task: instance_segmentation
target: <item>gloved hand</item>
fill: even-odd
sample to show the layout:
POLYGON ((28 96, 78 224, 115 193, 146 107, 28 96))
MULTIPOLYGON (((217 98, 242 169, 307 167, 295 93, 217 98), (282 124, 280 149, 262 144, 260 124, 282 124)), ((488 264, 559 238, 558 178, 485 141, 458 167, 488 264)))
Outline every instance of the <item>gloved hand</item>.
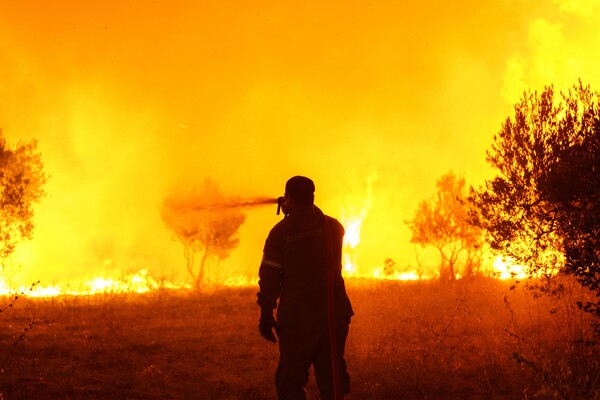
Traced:
POLYGON ((258 329, 261 336, 268 341, 275 343, 277 342, 273 329, 277 329, 277 325, 275 320, 272 316, 267 318, 261 318, 259 322, 258 329))

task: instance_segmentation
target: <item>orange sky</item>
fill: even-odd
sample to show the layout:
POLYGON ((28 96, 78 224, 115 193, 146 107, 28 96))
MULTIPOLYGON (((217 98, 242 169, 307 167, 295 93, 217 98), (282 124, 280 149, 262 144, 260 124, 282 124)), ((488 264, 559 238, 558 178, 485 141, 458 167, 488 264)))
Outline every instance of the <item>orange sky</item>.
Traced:
MULTIPOLYGON (((48 174, 47 196, 37 208, 35 239, 19 248, 15 276, 51 281, 78 278, 94 271, 134 271, 146 267, 155 275, 171 276, 183 270, 182 251, 161 222, 158 209, 164 194, 174 185, 201 182, 207 175, 218 181, 226 192, 240 196, 280 196, 285 179, 296 174, 309 175, 317 184, 317 203, 335 217, 366 202, 368 177, 376 176, 371 188, 371 206, 364 219, 358 258, 360 265, 379 265, 389 256, 400 265, 415 264, 409 230, 403 221, 411 218, 418 202, 432 195, 436 179, 449 170, 464 175, 469 183, 479 184, 488 173, 484 152, 523 91, 553 83, 561 90, 581 79, 600 91, 600 1, 579 0, 563 1, 520 0, 472 1, 373 2, 353 1, 268 2, 264 1, 208 2, 168 1, 0 1, 0 127, 9 141, 37 138, 48 174)), ((225 272, 253 273, 259 262, 265 235, 278 218, 271 208, 250 212, 242 230, 241 245, 225 264, 225 272)))

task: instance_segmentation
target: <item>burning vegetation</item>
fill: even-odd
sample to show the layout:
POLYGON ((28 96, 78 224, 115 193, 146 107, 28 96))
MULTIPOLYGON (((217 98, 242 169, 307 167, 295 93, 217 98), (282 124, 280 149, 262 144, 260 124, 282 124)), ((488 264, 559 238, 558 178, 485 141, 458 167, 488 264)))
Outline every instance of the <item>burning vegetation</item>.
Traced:
MULTIPOLYGON (((382 265, 366 266, 357 262, 363 224, 369 217, 377 174, 367 177, 365 194, 340 210, 340 219, 346 229, 342 267, 357 314, 349 340, 348 359, 360 399, 389 399, 401 392, 408 398, 518 398, 597 399, 600 394, 600 322, 599 224, 600 96, 580 83, 557 100, 551 87, 525 96, 495 138, 487 159, 499 174, 479 188, 467 188, 466 180, 450 171, 437 181, 434 195, 418 204, 413 219, 406 222, 412 233, 411 241, 424 251, 434 249, 438 258, 417 259, 417 267, 403 266, 382 254, 382 265)), ((182 245, 188 282, 154 279, 145 269, 117 278, 97 277, 85 282, 87 289, 39 285, 18 289, 5 285, 2 292, 12 294, 0 312, 10 324, 10 332, 0 338, 7 351, 0 391, 15 398, 26 398, 42 389, 23 365, 33 354, 42 354, 43 364, 31 364, 56 383, 59 378, 45 368, 66 354, 58 363, 70 366, 67 388, 52 384, 53 395, 78 397, 103 388, 85 386, 81 379, 116 362, 119 370, 132 370, 119 390, 126 394, 143 393, 150 397, 168 397, 166 391, 179 391, 175 397, 201 394, 207 398, 268 399, 268 377, 261 375, 242 383, 223 365, 216 375, 189 389, 172 389, 168 382, 178 379, 169 372, 174 360, 166 349, 176 348, 180 355, 194 352, 185 345, 201 337, 191 337, 186 325, 192 319, 196 330, 207 333, 201 338, 217 348, 242 343, 228 355, 245 371, 252 370, 247 359, 261 359, 262 351, 251 337, 239 333, 253 331, 256 313, 252 300, 256 276, 220 282, 220 290, 205 291, 207 273, 229 257, 241 241, 240 230, 251 207, 270 205, 275 213, 276 197, 263 197, 247 200, 224 195, 215 181, 207 178, 203 184, 174 189, 163 198, 159 212, 164 225, 182 245), (74 347, 81 346, 83 359, 68 352, 55 340, 47 340, 55 324, 34 316, 29 322, 25 316, 41 311, 51 316, 66 332, 76 332, 74 347), (172 338, 144 333, 158 326, 171 328, 172 338), (101 358, 88 345, 90 338, 102 338, 101 358), (146 315, 146 321, 130 327, 134 312, 146 315), (87 319, 114 321, 107 327, 100 327, 87 319), (13 384, 14 378, 27 382, 31 390, 13 384), (146 313, 159 309, 165 312, 152 318, 146 313), (218 318, 219 329, 205 324, 218 318), (128 354, 127 363, 116 354, 128 354), (111 335, 128 341, 110 340, 111 335)), ((5 261, 18 240, 32 237, 32 205, 41 199, 46 178, 34 142, 11 147, 2 139, 0 156, 3 222, 0 228, 5 261)), ((178 365, 176 374, 191 374, 192 365, 178 365)), ((218 357, 205 347, 208 358, 218 357)))
MULTIPOLYGON (((0 1, 0 273, 0 399, 168 399, 273 400, 271 368, 255 368, 274 361, 275 348, 265 347, 255 328, 260 313, 255 304, 260 256, 268 230, 278 221, 276 200, 284 180, 298 173, 315 179, 317 206, 344 225, 343 276, 356 313, 350 328, 347 352, 353 399, 600 400, 600 93, 581 82, 600 85, 600 0, 369 2, 273 2, 173 1, 33 1, 0 1)), ((309 383, 309 400, 316 398, 315 384, 309 383)))

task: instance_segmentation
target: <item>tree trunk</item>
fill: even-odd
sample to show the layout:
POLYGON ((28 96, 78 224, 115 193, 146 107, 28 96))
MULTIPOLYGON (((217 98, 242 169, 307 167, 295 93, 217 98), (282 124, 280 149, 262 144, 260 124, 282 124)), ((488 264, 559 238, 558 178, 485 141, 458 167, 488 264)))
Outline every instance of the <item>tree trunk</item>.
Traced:
POLYGON ((195 289, 197 292, 200 291, 200 287, 202 282, 203 282, 205 273, 205 267, 209 254, 209 250, 207 246, 206 248, 205 246, 203 255, 200 263, 199 270, 196 276, 195 277, 195 289))
POLYGON ((451 282, 456 280, 456 274, 454 268, 455 265, 458 259, 458 257, 460 250, 458 251, 452 251, 449 261, 449 266, 450 278, 451 282))
POLYGON ((195 280, 194 267, 195 257, 195 253, 192 247, 194 245, 184 245, 184 256, 186 260, 186 269, 193 280, 195 280))
POLYGON ((440 280, 443 281, 454 280, 453 265, 451 259, 448 258, 441 247, 437 247, 441 257, 440 268, 440 280))

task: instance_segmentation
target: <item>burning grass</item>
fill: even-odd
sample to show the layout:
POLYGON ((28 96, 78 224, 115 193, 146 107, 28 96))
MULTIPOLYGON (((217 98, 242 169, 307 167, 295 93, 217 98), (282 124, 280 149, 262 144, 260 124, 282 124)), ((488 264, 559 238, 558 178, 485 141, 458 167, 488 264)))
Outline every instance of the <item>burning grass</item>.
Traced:
MULTIPOLYGON (((3 325, 0 335, 0 399, 106 399, 274 399, 273 375, 277 360, 277 348, 261 339, 257 332, 258 307, 254 304, 256 288, 221 289, 210 294, 192 294, 181 291, 161 291, 144 294, 116 294, 31 299, 22 298, 0 315, 3 325)), ((489 279, 445 285, 434 282, 348 281, 347 286, 357 315, 352 322, 347 348, 347 358, 353 381, 352 399, 493 399, 544 398, 559 398, 561 390, 575 393, 598 374, 598 353, 576 340, 588 335, 586 318, 573 305, 580 293, 573 287, 560 297, 535 297, 521 288, 511 290, 509 283, 489 279)), ((317 392, 311 377, 308 399, 318 399, 317 392)))

